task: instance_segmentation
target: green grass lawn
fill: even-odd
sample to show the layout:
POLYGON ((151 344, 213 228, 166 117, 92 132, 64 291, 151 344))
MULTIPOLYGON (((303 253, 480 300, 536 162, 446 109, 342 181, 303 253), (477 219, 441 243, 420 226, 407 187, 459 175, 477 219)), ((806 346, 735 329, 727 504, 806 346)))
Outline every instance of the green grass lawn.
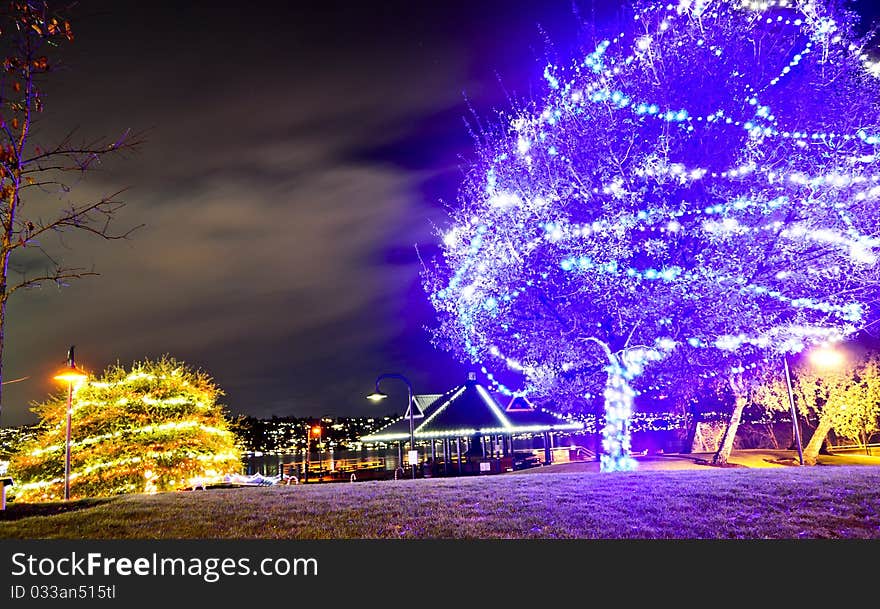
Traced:
POLYGON ((0 512, 0 538, 271 538, 725 538, 880 538, 880 466, 851 465, 806 467, 645 469, 637 472, 599 475, 592 471, 559 471, 563 465, 541 468, 542 475, 508 474, 493 476, 247 488, 123 496, 110 499, 46 505, 11 504, 6 513, 0 512))

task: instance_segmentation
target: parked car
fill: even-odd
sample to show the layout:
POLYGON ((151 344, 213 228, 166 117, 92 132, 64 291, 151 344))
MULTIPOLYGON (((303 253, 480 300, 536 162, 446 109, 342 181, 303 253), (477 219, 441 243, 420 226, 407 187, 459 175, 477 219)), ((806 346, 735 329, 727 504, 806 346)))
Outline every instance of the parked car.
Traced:
POLYGON ((541 462, 540 458, 536 455, 530 452, 514 452, 513 457, 513 467, 514 471, 540 466, 541 462))

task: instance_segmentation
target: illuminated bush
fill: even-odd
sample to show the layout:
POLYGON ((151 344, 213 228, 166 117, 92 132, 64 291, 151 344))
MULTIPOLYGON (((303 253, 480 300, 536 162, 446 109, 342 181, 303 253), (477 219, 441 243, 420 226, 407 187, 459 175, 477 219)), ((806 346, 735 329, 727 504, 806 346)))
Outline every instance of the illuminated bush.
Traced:
MULTIPOLYGON (((126 493, 167 491, 187 485, 194 479, 209 478, 240 471, 240 454, 217 399, 223 393, 207 375, 166 356, 160 360, 135 363, 129 371, 118 365, 110 368, 98 379, 89 379, 74 390, 71 439, 71 498, 105 496, 126 493)), ((65 443, 65 416, 67 395, 66 391, 32 409, 41 417, 40 433, 13 456, 9 470, 16 480, 16 498, 24 501, 55 500, 63 498, 65 443)))

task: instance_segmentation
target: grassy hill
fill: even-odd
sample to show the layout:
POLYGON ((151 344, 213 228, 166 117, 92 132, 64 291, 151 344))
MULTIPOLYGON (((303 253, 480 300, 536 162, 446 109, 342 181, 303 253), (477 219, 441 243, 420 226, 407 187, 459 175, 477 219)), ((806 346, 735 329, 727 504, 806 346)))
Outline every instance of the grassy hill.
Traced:
POLYGON ((563 466, 541 468, 542 475, 507 474, 498 476, 347 483, 212 490, 125 496, 60 504, 11 504, 6 512, 0 512, 0 538, 290 538, 710 538, 733 539, 772 538, 880 538, 880 466, 842 465, 809 467, 651 469, 623 474, 599 475, 591 471, 565 471, 563 466))

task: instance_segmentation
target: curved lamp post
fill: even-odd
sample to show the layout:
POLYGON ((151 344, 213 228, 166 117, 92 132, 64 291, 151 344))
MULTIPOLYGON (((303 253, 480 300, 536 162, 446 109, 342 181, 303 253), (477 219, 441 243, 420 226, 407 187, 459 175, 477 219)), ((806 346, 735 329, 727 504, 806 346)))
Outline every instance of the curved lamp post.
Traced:
POLYGON ((63 368, 54 376, 54 380, 67 383, 68 389, 68 394, 66 414, 65 466, 64 473, 64 500, 70 500, 71 433, 72 397, 74 385, 78 384, 87 378, 87 375, 76 367, 74 357, 74 352, 75 346, 69 347, 67 365, 63 368))
POLYGON ((417 452, 414 441, 414 423, 413 390, 410 381, 402 375, 398 374, 380 374, 375 381, 375 392, 367 396, 367 399, 377 402, 390 397, 380 390, 380 382, 384 379, 397 379, 402 381, 407 385, 408 391, 408 403, 410 438, 410 450, 408 455, 413 479, 416 477, 416 470, 417 452))
MULTIPOLYGON (((843 353, 830 347, 825 346, 812 350, 809 354, 809 358, 812 364, 821 368, 833 368, 842 365, 845 359, 843 353)), ((800 466, 804 465, 802 444, 793 393, 791 379, 789 362, 786 353, 783 356, 787 389, 792 417, 794 435, 796 439, 800 466)))

